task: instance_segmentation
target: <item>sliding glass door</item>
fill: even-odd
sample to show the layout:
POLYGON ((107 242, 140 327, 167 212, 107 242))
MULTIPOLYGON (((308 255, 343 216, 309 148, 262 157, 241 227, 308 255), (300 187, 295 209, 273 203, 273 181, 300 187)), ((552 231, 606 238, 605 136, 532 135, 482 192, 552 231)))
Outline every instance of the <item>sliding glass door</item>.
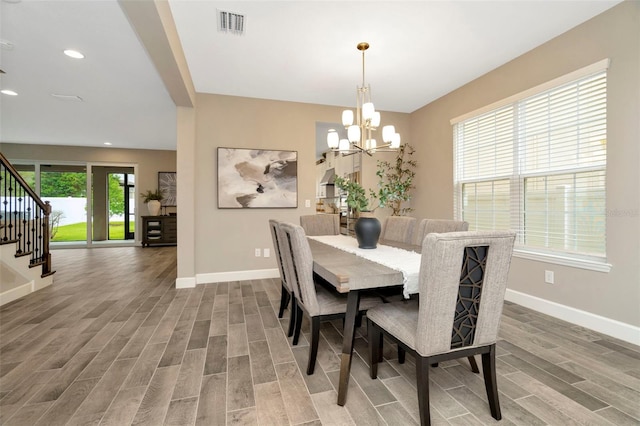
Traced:
POLYGON ((27 184, 45 201, 49 201, 52 211, 50 218, 51 232, 51 247, 127 244, 133 244, 135 236, 136 194, 135 182, 136 164, 116 164, 66 163, 32 163, 15 161, 14 165, 27 184))

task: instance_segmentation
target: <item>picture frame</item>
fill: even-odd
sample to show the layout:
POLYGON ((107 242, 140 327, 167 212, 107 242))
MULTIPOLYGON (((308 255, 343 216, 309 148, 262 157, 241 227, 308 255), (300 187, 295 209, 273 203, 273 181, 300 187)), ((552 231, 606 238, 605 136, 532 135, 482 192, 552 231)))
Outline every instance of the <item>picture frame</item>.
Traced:
POLYGON ((177 206, 177 172, 158 172, 158 190, 162 193, 164 197, 161 201, 161 206, 166 207, 177 206))
POLYGON ((253 149, 217 147, 217 175, 218 183, 217 187, 218 209, 275 208, 297 208, 298 204, 297 177, 297 151, 253 149))

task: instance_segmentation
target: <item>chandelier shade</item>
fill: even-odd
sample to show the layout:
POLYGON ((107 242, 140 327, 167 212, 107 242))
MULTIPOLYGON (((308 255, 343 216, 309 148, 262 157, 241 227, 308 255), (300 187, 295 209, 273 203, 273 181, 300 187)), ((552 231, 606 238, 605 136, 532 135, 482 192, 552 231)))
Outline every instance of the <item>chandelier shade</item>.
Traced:
POLYGON ((342 111, 342 124, 347 131, 347 139, 340 140, 336 131, 331 129, 327 137, 327 144, 330 149, 339 151, 345 155, 361 152, 371 155, 378 151, 389 151, 399 148, 401 139, 393 125, 384 126, 382 130, 382 145, 378 146, 373 134, 381 124, 381 114, 375 108, 371 98, 371 90, 369 85, 365 83, 365 52, 369 47, 369 43, 362 42, 357 45, 357 49, 362 52, 362 86, 357 86, 356 101, 356 111, 346 110, 342 111))

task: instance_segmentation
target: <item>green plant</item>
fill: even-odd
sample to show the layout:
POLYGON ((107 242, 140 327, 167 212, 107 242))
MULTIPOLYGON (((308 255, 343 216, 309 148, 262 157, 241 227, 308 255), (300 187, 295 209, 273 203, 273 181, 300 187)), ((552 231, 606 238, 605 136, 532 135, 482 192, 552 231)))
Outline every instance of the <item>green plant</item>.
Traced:
POLYGON ((415 150, 410 144, 406 143, 399 148, 394 162, 382 161, 378 161, 376 174, 379 180, 378 187, 378 193, 383 196, 385 201, 384 206, 381 202, 382 207, 386 206, 391 208, 393 216, 403 215, 412 211, 412 208, 403 208, 402 203, 410 200, 412 196, 410 192, 414 187, 413 182, 415 175, 414 169, 417 167, 417 161, 412 159, 415 150))
POLYGON ((158 188, 156 191, 147 190, 147 191, 140 194, 143 199, 144 203, 146 203, 152 200, 156 200, 161 201, 164 197, 162 193, 158 188))
POLYGON ((384 207, 387 201, 388 194, 386 189, 380 188, 377 193, 369 189, 370 195, 369 199, 366 195, 365 189, 357 182, 337 176, 336 175, 334 183, 338 188, 347 194, 346 201, 348 207, 357 212, 368 211, 374 211, 379 207, 384 207), (377 205, 373 207, 373 200, 377 200, 377 205))

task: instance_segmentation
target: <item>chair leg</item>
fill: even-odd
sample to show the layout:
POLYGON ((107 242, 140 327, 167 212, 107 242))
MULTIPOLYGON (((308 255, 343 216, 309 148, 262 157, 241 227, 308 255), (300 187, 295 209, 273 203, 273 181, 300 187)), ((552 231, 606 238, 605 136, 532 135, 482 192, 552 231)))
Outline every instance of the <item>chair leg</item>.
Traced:
POLYGON ((419 404, 420 422, 422 426, 430 425, 429 387, 429 364, 428 359, 417 355, 416 360, 417 391, 419 404))
POLYGON ((369 353, 370 375, 372 379, 377 379, 377 369, 379 360, 381 355, 380 350, 382 340, 380 330, 377 329, 371 320, 367 320, 367 326, 369 346, 369 353))
POLYGON ((405 360, 405 357, 406 353, 404 349, 398 345, 398 360, 399 364, 404 364, 405 360))
POLYGON ((318 351, 320 328, 320 317, 316 316, 311 318, 311 339, 309 353, 309 357, 307 369, 307 375, 313 375, 318 351))
POLYGON ((301 330, 302 321, 303 317, 303 313, 302 309, 298 304, 296 301, 295 327, 293 341, 293 345, 297 345, 298 343, 301 330))
POLYGON ((487 397, 490 407, 491 414, 494 419, 499 420, 501 419, 501 412, 497 387, 495 356, 495 344, 490 346, 490 352, 482 354, 482 358, 483 372, 487 397))
POLYGON ((479 373, 479 369, 474 356, 469 356, 468 359, 472 372, 476 373, 477 374, 479 373))
POLYGON ((281 298, 278 316, 278 318, 282 318, 285 310, 289 302, 291 296, 289 292, 285 287, 283 282, 281 282, 281 298))
POLYGON ((359 312, 356 317, 355 326, 356 328, 360 328, 362 324, 363 313, 359 312))
POLYGON ((291 295, 291 312, 288 330, 287 337, 289 337, 293 336, 295 325, 296 318, 297 304, 295 298, 295 296, 291 295))

